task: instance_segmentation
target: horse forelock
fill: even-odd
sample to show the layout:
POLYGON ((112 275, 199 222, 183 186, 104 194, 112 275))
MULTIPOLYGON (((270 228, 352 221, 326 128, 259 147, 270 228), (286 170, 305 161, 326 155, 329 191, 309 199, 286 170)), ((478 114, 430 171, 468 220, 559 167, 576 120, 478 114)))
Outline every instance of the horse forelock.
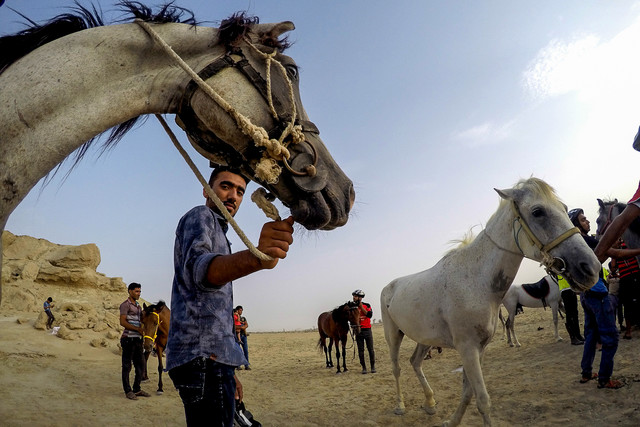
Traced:
POLYGON ((144 309, 145 314, 150 314, 153 312, 158 312, 162 310, 166 305, 164 301, 159 299, 158 303, 147 306, 144 309))
MULTIPOLYGON (((220 42, 228 48, 233 45, 244 36, 249 34, 253 26, 259 23, 259 18, 254 16, 247 16, 245 12, 237 12, 228 18, 222 21, 220 26, 218 35, 220 42)), ((283 53, 291 44, 286 36, 279 38, 265 34, 260 36, 258 41, 261 45, 274 48, 283 53)))

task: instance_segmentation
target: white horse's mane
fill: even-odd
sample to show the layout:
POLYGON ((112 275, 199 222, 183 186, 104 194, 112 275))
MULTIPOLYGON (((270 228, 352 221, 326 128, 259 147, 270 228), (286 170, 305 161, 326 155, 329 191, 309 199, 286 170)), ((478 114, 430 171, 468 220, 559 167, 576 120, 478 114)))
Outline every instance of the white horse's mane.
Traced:
MULTIPOLYGON (((562 203, 558 197, 553 187, 552 187, 544 181, 534 177, 527 179, 520 179, 513 187, 513 189, 522 189, 528 187, 535 193, 539 195, 544 199, 548 199, 550 201, 557 201, 562 203)), ((457 246, 447 251, 444 255, 448 255, 461 249, 469 245, 474 240, 476 236, 473 232, 473 226, 465 233, 461 239, 454 239, 449 241, 449 244, 457 244, 457 246)), ((490 221, 502 207, 511 201, 501 198, 499 204, 498 208, 488 221, 490 221)))

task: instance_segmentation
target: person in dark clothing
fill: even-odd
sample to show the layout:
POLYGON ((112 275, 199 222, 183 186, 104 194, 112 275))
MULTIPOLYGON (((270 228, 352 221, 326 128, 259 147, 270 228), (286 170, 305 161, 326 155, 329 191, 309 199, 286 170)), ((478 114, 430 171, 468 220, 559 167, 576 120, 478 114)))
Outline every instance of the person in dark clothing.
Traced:
POLYGON ((122 350, 122 380, 124 392, 127 398, 136 401, 138 396, 148 397, 151 395, 140 388, 143 374, 145 361, 143 349, 143 335, 144 333, 141 322, 141 316, 142 310, 138 302, 141 294, 141 285, 137 283, 131 283, 128 287, 129 297, 120 306, 120 324, 124 329, 120 342, 122 350), (133 388, 130 385, 129 375, 133 364, 135 374, 133 388))
POLYGON ((48 297, 48 299, 44 302, 43 307, 46 314, 48 318, 46 326, 46 329, 51 329, 52 325, 55 320, 55 318, 51 311, 51 308, 55 306, 52 297, 48 297))
POLYGON ((364 351, 365 343, 369 354, 370 364, 370 373, 376 373, 375 364, 375 354, 373 342, 373 337, 371 329, 371 320, 373 313, 370 304, 362 302, 365 294, 362 290, 358 289, 352 293, 353 301, 357 303, 360 311, 360 331, 356 336, 356 340, 360 363, 362 367, 362 374, 367 374, 364 351))

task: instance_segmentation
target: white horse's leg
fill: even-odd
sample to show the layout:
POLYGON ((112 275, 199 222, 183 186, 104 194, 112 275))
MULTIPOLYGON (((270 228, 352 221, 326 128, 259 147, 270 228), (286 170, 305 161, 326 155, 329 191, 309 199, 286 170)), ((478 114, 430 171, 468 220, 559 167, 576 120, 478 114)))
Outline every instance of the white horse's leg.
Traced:
POLYGON ((511 323, 512 325, 511 319, 512 317, 510 307, 505 305, 507 309, 508 314, 507 318, 505 322, 505 326, 507 339, 507 342, 510 347, 514 346, 511 336, 511 323))
POLYGON ((506 327, 506 323, 504 317, 503 318, 501 307, 499 309, 499 319, 502 325, 503 332, 503 336, 502 338, 503 340, 507 339, 506 327))
POLYGON ((463 375, 462 390, 461 399, 460 403, 455 412, 451 417, 451 418, 443 423, 443 427, 452 427, 460 424, 462 418, 470 402, 473 395, 473 389, 472 389, 466 374, 466 372, 463 367, 463 375))
POLYGON ((418 344, 415 349, 413 354, 410 359, 411 364, 423 388, 426 398, 425 411, 430 415, 436 414, 436 404, 433 391, 429 385, 422 369, 422 364, 426 356, 432 347, 418 344))
POLYGON ((401 415, 405 413, 405 406, 400 385, 400 376, 401 370, 399 364, 399 353, 400 345, 404 337, 404 333, 399 329, 386 313, 383 307, 382 313, 385 337, 389 348, 392 370, 396 382, 397 404, 394 414, 401 415))
POLYGON ((473 346, 460 346, 458 350, 461 356, 463 365, 463 388, 461 401, 457 409, 449 421, 444 423, 445 426, 455 426, 459 425, 471 398, 471 392, 467 389, 470 387, 476 398, 476 402, 478 410, 483 418, 483 423, 485 427, 491 425, 490 412, 491 403, 490 398, 487 392, 482 373, 481 364, 481 353, 473 346))
MULTIPOLYGON (((516 347, 521 347, 521 345, 518 340, 515 332, 514 325, 515 317, 517 309, 515 306, 513 312, 510 312, 509 315, 508 329, 510 329, 511 333, 513 336, 513 342, 514 342, 516 347)), ((513 344, 509 345, 513 346, 513 344)))

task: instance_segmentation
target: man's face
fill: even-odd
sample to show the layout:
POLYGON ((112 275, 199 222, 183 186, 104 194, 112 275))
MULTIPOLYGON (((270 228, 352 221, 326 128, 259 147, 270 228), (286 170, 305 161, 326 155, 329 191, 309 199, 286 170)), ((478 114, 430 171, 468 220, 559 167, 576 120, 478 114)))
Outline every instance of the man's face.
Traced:
MULTIPOLYGON (((234 216, 238 210, 242 201, 246 188, 246 182, 241 176, 228 171, 224 171, 217 175, 211 188, 219 198, 232 216, 234 216)), ((214 202, 208 198, 208 197, 205 191, 204 195, 207 200, 206 205, 212 209, 216 209, 214 202)))
POLYGON ((141 288, 134 288, 133 290, 129 290, 129 296, 135 301, 136 301, 140 298, 141 294, 141 288))
POLYGON ((588 233, 590 230, 590 222, 589 222, 584 214, 580 214, 578 218, 579 223, 582 229, 585 233, 588 233))
POLYGON ((362 297, 355 295, 353 295, 353 301, 357 303, 360 303, 362 301, 362 297))
POLYGON ((238 315, 242 315, 243 311, 243 309, 238 309, 238 315))

